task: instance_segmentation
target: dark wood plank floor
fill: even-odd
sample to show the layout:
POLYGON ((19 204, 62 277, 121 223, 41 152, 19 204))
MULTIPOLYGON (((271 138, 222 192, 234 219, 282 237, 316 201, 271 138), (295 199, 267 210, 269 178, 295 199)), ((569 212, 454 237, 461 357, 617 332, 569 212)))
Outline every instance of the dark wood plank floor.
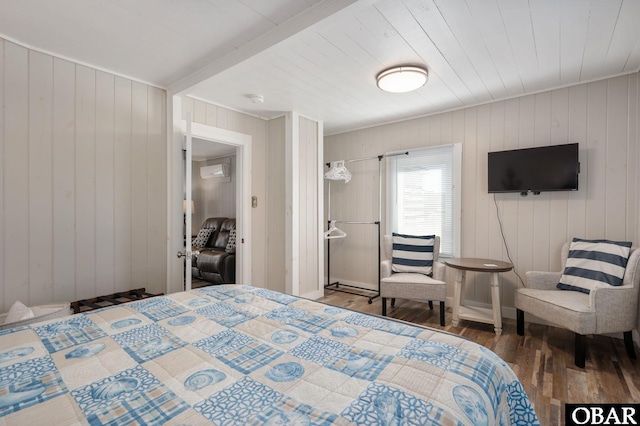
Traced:
MULTIPOLYGON (((418 324, 448 331, 465 337, 492 350, 507 362, 518 376, 535 408, 542 425, 558 425, 564 423, 564 403, 640 403, 640 360, 629 360, 622 340, 603 336, 589 336, 585 369, 577 368, 574 364, 574 335, 570 331, 556 327, 527 323, 524 337, 517 336, 515 320, 503 319, 503 334, 499 337, 494 334, 492 325, 462 320, 458 328, 451 325, 451 308, 447 308, 444 328, 439 325, 438 304, 434 304, 434 310, 429 310, 427 304, 398 299, 393 309, 388 301, 388 316, 418 324)), ((381 299, 376 297, 370 305, 367 298, 326 289, 322 302, 363 312, 381 314, 381 299)), ((640 357, 640 352, 636 344, 636 352, 640 357)))

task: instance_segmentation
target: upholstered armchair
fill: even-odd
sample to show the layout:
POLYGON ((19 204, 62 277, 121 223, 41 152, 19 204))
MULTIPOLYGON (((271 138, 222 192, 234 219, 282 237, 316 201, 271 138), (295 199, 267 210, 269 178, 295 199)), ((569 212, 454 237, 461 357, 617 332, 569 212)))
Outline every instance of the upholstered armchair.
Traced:
POLYGON ((391 235, 384 235, 383 240, 384 257, 381 263, 381 272, 380 293, 382 300, 382 315, 387 316, 387 299, 391 298, 391 307, 395 305, 395 299, 399 298, 428 303, 430 308, 433 309, 433 301, 440 301, 440 325, 445 326, 445 311, 446 289, 445 274, 446 266, 438 261, 438 256, 441 237, 435 236, 433 247, 433 264, 431 277, 420 273, 408 272, 393 273, 393 241, 391 235))
POLYGON ((625 346, 630 358, 635 359, 635 353, 632 337, 632 330, 637 326, 638 304, 638 296, 640 284, 640 249, 631 247, 629 254, 621 285, 610 285, 606 283, 586 284, 589 292, 585 293, 585 289, 578 288, 581 284, 573 277, 570 285, 561 284, 567 273, 567 258, 575 259, 570 253, 570 241, 563 245, 561 252, 561 260, 564 272, 543 272, 531 271, 527 272, 525 286, 516 290, 514 302, 517 309, 517 335, 524 335, 524 311, 551 323, 575 332, 575 365, 584 369, 586 354, 586 334, 623 333, 625 346), (558 289, 558 283, 562 286, 573 290, 558 289))

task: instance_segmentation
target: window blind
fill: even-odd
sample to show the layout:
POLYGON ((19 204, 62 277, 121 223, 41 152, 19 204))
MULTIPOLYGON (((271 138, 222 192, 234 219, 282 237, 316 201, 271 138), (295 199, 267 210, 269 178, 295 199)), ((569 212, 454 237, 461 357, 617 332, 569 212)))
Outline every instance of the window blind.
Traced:
POLYGON ((387 199, 388 207, 387 216, 388 220, 387 233, 396 232, 413 235, 439 235, 441 240, 440 256, 453 257, 457 252, 457 239, 459 234, 457 227, 458 209, 455 183, 460 173, 456 164, 454 144, 437 146, 409 151, 409 155, 391 156, 387 157, 387 199))

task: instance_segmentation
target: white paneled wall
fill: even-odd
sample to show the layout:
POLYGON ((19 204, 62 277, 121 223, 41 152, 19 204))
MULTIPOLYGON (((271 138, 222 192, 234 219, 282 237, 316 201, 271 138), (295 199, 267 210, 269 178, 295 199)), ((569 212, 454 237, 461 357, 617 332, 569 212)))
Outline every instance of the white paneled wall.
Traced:
MULTIPOLYGON (((559 255, 561 244, 573 236, 629 240, 640 245, 640 232, 638 206, 640 149, 638 139, 638 73, 488 104, 480 106, 327 137, 324 144, 325 161, 366 157, 396 150, 459 142, 463 144, 462 197, 462 256, 508 260, 496 213, 500 212, 507 245, 518 273, 522 275, 529 270, 560 270, 559 255), (522 197, 518 194, 496 194, 495 199, 487 191, 487 155, 489 151, 568 143, 580 143, 581 172, 578 192, 553 192, 522 197)), ((361 229, 349 229, 347 238, 332 245, 331 268, 332 280, 376 285, 377 258, 374 253, 376 243, 361 229)), ((350 168, 354 178, 349 184, 332 183, 331 217, 343 220, 361 220, 375 215, 377 190, 374 185, 378 170, 355 162, 350 168)), ((479 303, 491 303, 487 274, 468 274, 470 282, 466 298, 479 303)), ((501 274, 502 305, 512 308, 514 288, 519 284, 515 272, 501 274)))
POLYGON ((318 123, 300 116, 299 121, 299 207, 300 215, 299 219, 300 257, 299 269, 300 275, 300 283, 299 287, 300 295, 311 295, 318 292, 319 270, 319 262, 318 244, 320 236, 318 229, 318 224, 321 219, 318 212, 318 123))
POLYGON ((30 305, 59 301, 69 301, 141 287, 155 293, 166 291, 165 231, 166 227, 166 93, 162 90, 44 54, 0 39, 0 98, 3 108, 0 118, 0 218, 0 308, 5 312, 16 299, 30 305))
POLYGON ((282 292, 286 291, 285 231, 285 168, 284 164, 285 152, 285 116, 268 121, 268 135, 269 147, 268 151, 267 200, 267 276, 268 288, 282 292))

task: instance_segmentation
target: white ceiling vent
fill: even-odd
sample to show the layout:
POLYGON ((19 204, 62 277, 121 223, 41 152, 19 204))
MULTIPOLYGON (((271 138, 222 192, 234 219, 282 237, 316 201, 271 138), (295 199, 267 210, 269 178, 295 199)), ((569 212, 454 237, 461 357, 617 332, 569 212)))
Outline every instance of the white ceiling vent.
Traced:
POLYGON ((229 177, 229 172, 230 164, 214 164, 216 165, 205 166, 200 168, 200 174, 203 179, 212 178, 224 178, 229 177))

